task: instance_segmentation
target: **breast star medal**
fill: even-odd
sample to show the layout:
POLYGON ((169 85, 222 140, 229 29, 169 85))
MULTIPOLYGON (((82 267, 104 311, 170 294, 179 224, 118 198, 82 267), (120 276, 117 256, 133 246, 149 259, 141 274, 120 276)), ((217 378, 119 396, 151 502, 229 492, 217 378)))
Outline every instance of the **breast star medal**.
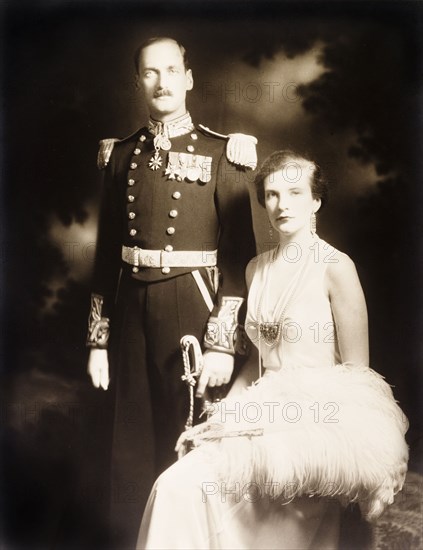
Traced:
POLYGON ((162 158, 160 154, 160 150, 167 151, 171 149, 171 143, 168 137, 162 134, 159 134, 154 137, 153 143, 155 148, 155 152, 153 156, 149 161, 149 165, 150 169, 154 171, 159 169, 162 165, 162 158))
POLYGON ((154 154, 149 161, 149 168, 154 171, 159 169, 162 165, 162 159, 160 155, 159 150, 156 150, 154 154))

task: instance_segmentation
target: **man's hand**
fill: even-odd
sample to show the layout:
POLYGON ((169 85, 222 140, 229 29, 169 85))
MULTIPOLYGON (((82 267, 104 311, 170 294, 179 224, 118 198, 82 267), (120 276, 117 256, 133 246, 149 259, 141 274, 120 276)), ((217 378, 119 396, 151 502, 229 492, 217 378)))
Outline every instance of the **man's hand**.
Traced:
POLYGON ((88 362, 88 373, 92 380, 93 385, 97 388, 101 387, 105 390, 107 390, 109 385, 109 368, 107 350, 105 349, 91 349, 88 362))
POLYGON ((234 359, 233 355, 222 352, 217 352, 210 350, 206 350, 203 355, 203 369, 198 382, 196 393, 196 397, 202 397, 205 390, 206 386, 212 387, 219 386, 226 384, 230 381, 234 366, 234 359))

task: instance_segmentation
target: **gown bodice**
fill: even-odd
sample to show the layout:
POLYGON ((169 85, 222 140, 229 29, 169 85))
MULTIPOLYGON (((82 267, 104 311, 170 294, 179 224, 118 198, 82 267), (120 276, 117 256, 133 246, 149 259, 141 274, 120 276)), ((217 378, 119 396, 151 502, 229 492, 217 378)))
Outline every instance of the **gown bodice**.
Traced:
POLYGON ((336 331, 329 298, 324 282, 325 274, 329 263, 337 261, 337 256, 340 252, 316 236, 312 245, 301 254, 297 254, 297 267, 290 281, 276 294, 271 296, 268 290, 276 250, 265 251, 256 258, 257 263, 249 292, 248 307, 245 329, 250 339, 259 350, 264 368, 277 370, 284 366, 299 365, 311 367, 336 365, 341 361, 336 338, 336 331))

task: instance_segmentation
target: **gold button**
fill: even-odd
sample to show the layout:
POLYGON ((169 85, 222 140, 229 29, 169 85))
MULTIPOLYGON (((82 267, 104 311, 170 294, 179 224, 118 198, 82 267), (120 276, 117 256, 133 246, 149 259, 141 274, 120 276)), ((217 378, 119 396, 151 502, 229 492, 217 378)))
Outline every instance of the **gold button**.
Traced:
POLYGON ((163 267, 161 270, 163 274, 168 274, 170 272, 170 268, 168 267, 163 267))
POLYGON ((134 273, 138 273, 139 269, 137 266, 133 266, 135 267, 132 267, 132 272, 134 273))
POLYGON ((130 168, 132 169, 136 169, 138 165, 136 164, 138 163, 133 162, 130 164, 130 168))
POLYGON ((166 252, 170 252, 173 251, 173 246, 169 244, 167 245, 166 245, 164 249, 166 252))
POLYGON ((129 232, 130 236, 132 236, 132 237, 136 235, 137 234, 137 230, 135 229, 131 229, 129 232))
POLYGON ((135 180, 131 178, 131 179, 128 180, 128 184, 129 186, 133 186, 135 184, 135 180))
POLYGON ((135 213, 131 211, 131 212, 128 213, 128 218, 132 220, 133 219, 137 216, 136 215, 135 213))
POLYGON ((196 133, 192 133, 191 136, 191 137, 194 141, 198 139, 198 137, 196 133))
POLYGON ((175 228, 173 227, 168 227, 166 231, 167 234, 169 235, 173 235, 175 232, 175 228))
POLYGON ((186 148, 188 152, 192 153, 192 151, 193 153, 195 149, 193 145, 188 145, 186 148))
POLYGON ((142 143, 143 142, 146 140, 146 136, 145 135, 141 135, 139 139, 142 143))
POLYGON ((178 215, 178 211, 174 209, 169 212, 169 216, 172 218, 176 218, 178 215))
POLYGON ((180 199, 181 197, 181 193, 179 191, 175 191, 172 195, 172 198, 176 200, 180 199))

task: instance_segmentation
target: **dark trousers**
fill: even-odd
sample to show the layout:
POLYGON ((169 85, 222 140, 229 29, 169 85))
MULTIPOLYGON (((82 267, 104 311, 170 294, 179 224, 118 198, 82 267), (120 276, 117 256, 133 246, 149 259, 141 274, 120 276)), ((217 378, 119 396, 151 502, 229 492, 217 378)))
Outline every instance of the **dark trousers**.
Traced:
POLYGON ((177 438, 184 429, 189 410, 189 398, 188 387, 181 379, 183 372, 183 362, 179 343, 182 336, 189 334, 196 336, 201 344, 209 311, 191 273, 174 278, 152 283, 138 282, 125 273, 121 281, 115 312, 112 321, 110 350, 111 384, 115 392, 115 414, 112 453, 112 490, 111 523, 117 548, 134 548, 143 511, 154 481, 159 474, 177 459, 174 449, 177 438))

